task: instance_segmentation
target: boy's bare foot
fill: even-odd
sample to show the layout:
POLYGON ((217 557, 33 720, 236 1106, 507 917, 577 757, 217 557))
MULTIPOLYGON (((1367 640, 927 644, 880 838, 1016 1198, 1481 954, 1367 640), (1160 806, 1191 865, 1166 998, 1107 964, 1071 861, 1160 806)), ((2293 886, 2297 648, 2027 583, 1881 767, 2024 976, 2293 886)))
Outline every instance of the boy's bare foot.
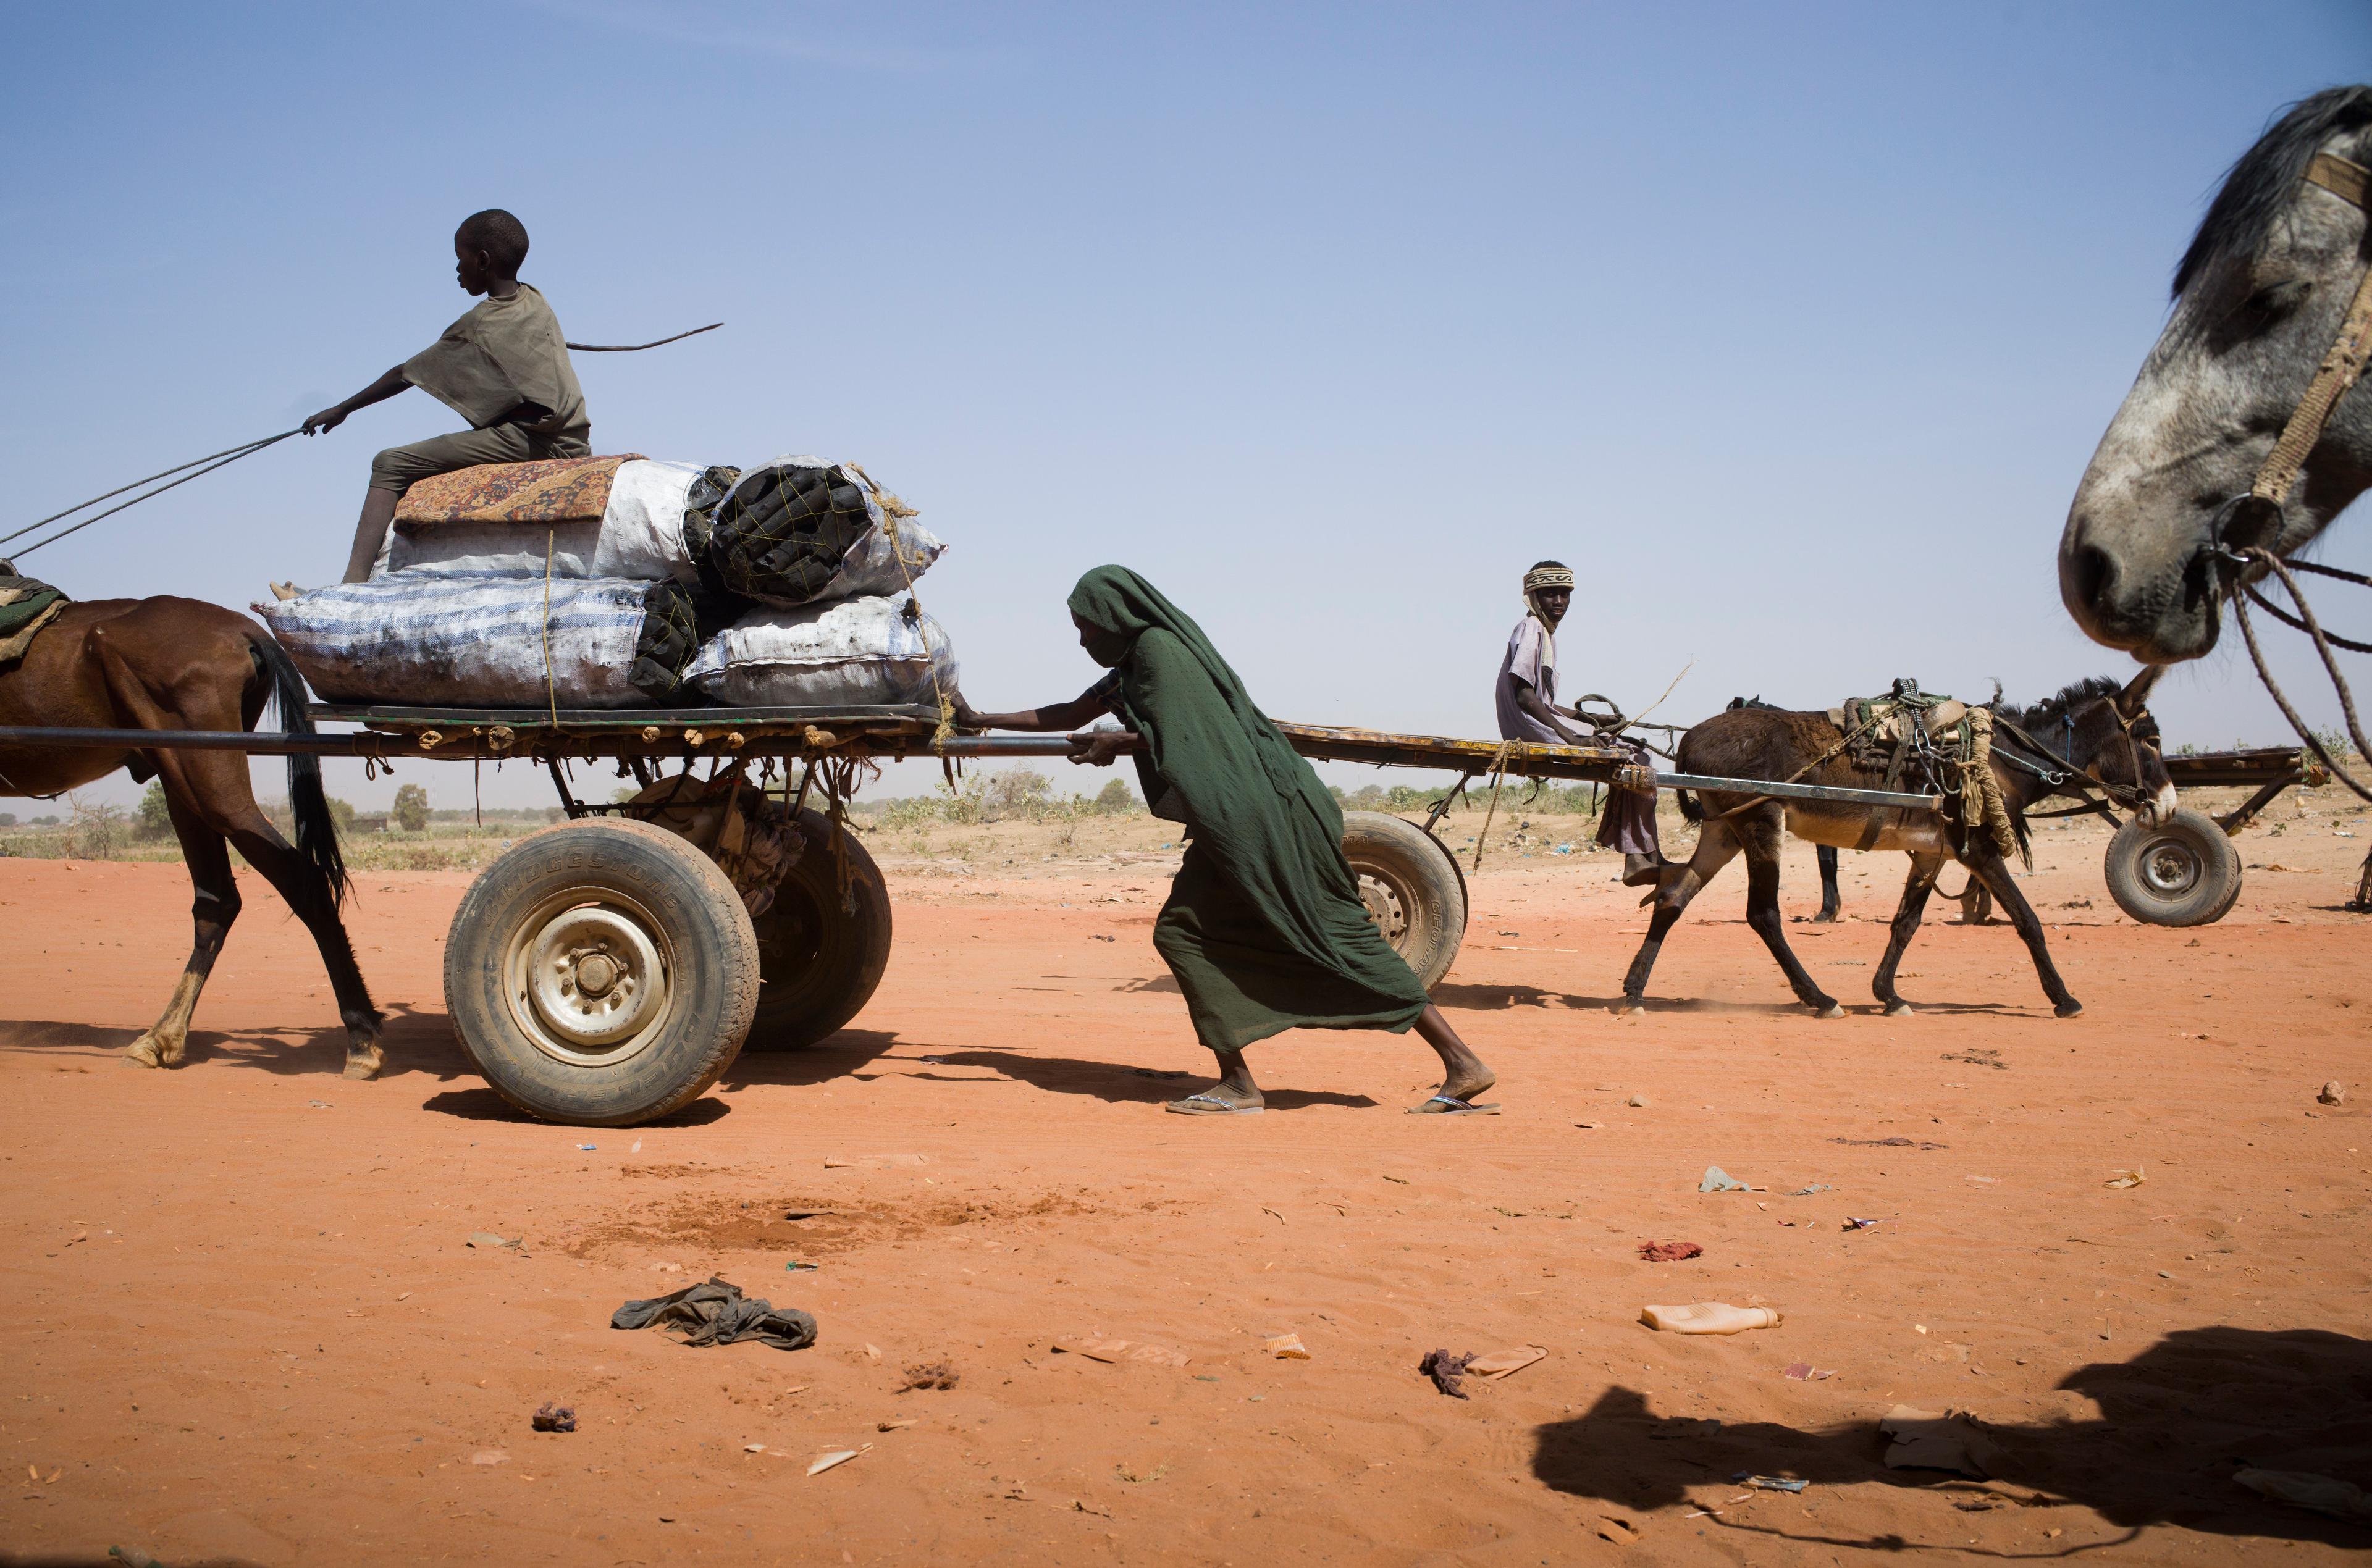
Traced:
POLYGON ((272 582, 268 586, 276 599, 285 602, 300 597, 305 590, 298 588, 291 582, 272 582))

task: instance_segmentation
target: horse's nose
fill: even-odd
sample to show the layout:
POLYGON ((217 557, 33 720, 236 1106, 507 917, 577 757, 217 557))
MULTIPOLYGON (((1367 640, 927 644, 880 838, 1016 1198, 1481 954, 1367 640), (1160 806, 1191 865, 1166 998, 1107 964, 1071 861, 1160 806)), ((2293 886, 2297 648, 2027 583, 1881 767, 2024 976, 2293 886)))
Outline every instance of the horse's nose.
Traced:
POLYGON ((2102 548, 2084 540, 2084 524, 2080 517, 2070 534, 2077 541, 2063 553, 2061 563, 2063 598, 2071 613, 2086 626, 2101 626, 2117 619, 2113 597, 2119 574, 2115 561, 2102 548))
POLYGON ((2087 543, 2080 545, 2072 552, 2067 568, 2067 580, 2072 591, 2087 603, 2097 603, 2114 575, 2114 565, 2105 552, 2095 546, 2087 543))

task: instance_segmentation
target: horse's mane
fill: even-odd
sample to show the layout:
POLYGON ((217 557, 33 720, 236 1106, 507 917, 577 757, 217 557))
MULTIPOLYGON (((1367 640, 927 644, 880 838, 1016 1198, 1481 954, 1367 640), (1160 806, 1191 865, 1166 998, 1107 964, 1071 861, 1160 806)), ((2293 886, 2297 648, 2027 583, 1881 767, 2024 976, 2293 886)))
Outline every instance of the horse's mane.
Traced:
POLYGON ((2328 88, 2288 107, 2229 170, 2176 270, 2170 292, 2178 300, 2192 284, 2227 261, 2248 261, 2266 244, 2274 220, 2292 202, 2309 161, 2334 134, 2372 124, 2372 85, 2328 88))
POLYGON ((2002 703, 1997 709, 1999 715, 2038 735, 2045 727, 2057 726, 2073 708, 2092 700, 2113 696, 2123 690, 2123 683, 2111 676, 2095 676, 2073 681, 2052 695, 2024 707, 2002 703))

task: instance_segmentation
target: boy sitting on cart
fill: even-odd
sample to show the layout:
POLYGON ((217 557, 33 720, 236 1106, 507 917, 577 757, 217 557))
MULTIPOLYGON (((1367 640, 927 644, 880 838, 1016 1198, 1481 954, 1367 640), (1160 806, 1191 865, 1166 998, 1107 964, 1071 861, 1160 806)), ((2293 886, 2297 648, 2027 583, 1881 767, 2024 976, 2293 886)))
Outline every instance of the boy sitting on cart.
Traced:
MULTIPOLYGON (((1575 580, 1572 571, 1557 561, 1541 561, 1527 572, 1522 582, 1527 612, 1512 632, 1494 688, 1496 714, 1502 739, 1550 745, 1615 746, 1628 749, 1634 765, 1644 766, 1649 761, 1645 749, 1616 733, 1584 738, 1562 721, 1585 717, 1574 708, 1555 706, 1556 655, 1554 633, 1569 610, 1575 580)), ((1606 797, 1595 842, 1622 853, 1624 886, 1656 886, 1667 863, 1660 853, 1653 786, 1641 792, 1618 782, 1606 797)))
MULTIPOLYGON (((465 219, 454 235, 457 281, 464 292, 485 298, 454 323, 431 346, 389 370, 362 391, 308 418, 301 426, 308 436, 334 429, 355 412, 417 385, 471 422, 471 429, 383 450, 376 456, 343 582, 366 581, 405 491, 419 479, 480 465, 590 456, 589 419, 563 331, 543 296, 517 276, 529 248, 522 222, 507 211, 489 208, 465 219)), ((296 588, 275 583, 273 590, 282 598, 296 597, 296 588)))

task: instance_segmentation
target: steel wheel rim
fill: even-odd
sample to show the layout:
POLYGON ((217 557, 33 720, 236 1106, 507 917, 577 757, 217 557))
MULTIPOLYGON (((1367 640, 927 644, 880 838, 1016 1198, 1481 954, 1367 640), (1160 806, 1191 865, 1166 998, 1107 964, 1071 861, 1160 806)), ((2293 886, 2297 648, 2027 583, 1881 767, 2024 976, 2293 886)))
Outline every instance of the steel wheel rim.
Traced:
POLYGON ((1403 889, 1394 881, 1373 868, 1354 864, 1354 868, 1363 903, 1386 942, 1397 951, 1401 949, 1409 933, 1410 923, 1406 911, 1409 900, 1403 889))
POLYGON ((2141 877, 2154 894, 2170 899, 2185 896, 2197 886, 2203 873, 2203 865, 2196 851, 2189 844, 2174 838, 2160 838, 2145 845, 2138 862, 2141 877))
POLYGON ((558 1062, 583 1067, 610 1067, 640 1054, 663 1030, 672 1011, 674 958, 664 926, 642 904, 610 889, 579 888, 559 892, 542 900, 515 929, 505 956, 505 998, 515 1023, 540 1051, 558 1062))

